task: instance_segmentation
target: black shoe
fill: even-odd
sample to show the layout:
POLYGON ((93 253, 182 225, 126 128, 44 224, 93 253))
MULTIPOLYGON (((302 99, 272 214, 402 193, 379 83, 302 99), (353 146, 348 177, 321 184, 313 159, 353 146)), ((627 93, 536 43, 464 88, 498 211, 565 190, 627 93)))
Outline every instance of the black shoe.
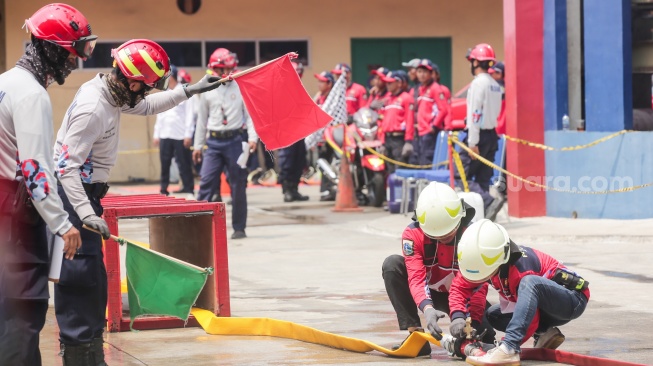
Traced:
POLYGON ((231 239, 240 239, 245 238, 247 237, 245 231, 243 230, 237 230, 232 234, 231 239))
POLYGON ((292 190, 291 191, 290 193, 294 201, 305 201, 309 200, 309 197, 307 196, 301 195, 296 188, 292 190))
POLYGON ((504 204, 507 198, 503 195, 501 194, 495 198, 488 207, 485 212, 485 218, 491 220, 491 221, 495 221, 497 215, 500 211, 504 204))
POLYGON ((217 194, 212 196, 209 202, 223 202, 221 196, 222 195, 217 194))
POLYGON ((94 357, 92 352, 91 343, 82 344, 78 345, 65 345, 62 343, 60 343, 60 351, 59 356, 62 356, 63 365, 68 366, 79 366, 92 365, 94 357))
POLYGON ((336 195, 334 192, 330 191, 322 191, 321 194, 320 201, 335 201, 336 197, 336 195))
POLYGON ((194 194, 194 191, 193 190, 179 189, 181 190, 177 190, 172 193, 179 194, 186 193, 190 194, 194 194))
POLYGON ((295 199, 291 192, 287 191, 284 194, 284 195, 283 199, 286 203, 295 201, 295 199))
POLYGON ((104 353, 103 344, 104 342, 102 337, 97 337, 92 340, 91 347, 91 354, 94 359, 93 366, 107 366, 104 357, 104 353))
MULTIPOLYGON (((431 350, 430 343, 427 341, 423 346, 418 353, 417 357, 431 356, 431 350)), ((398 349, 402 346, 405 341, 405 340, 400 344, 396 345, 392 347, 393 352, 394 351, 398 349)))
POLYGON ((160 190, 160 194, 165 196, 169 196, 171 194, 166 190, 160 190))

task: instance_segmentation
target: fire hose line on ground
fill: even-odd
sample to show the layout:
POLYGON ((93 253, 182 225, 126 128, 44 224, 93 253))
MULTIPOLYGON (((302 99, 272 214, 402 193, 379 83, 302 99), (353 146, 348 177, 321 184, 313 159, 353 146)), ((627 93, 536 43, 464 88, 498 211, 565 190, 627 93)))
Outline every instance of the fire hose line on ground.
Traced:
MULTIPOLYGON (((596 195, 629 192, 648 187, 653 186, 653 182, 638 185, 614 190, 594 191, 570 190, 557 188, 544 185, 528 180, 506 170, 489 161, 473 151, 463 143, 458 140, 454 137, 450 138, 453 143, 457 144, 471 156, 484 164, 526 184, 547 190, 564 193, 585 194, 591 194, 596 195)), ((460 172, 463 169, 458 168, 460 172)), ((453 156, 457 155, 455 152, 453 156)))
MULTIPOLYGON (((367 341, 326 332, 310 327, 287 321, 268 318, 250 318, 218 317, 208 310, 193 308, 192 313, 202 327, 208 334, 217 335, 262 336, 276 337, 296 340, 354 352, 363 353, 375 350, 389 356, 397 357, 412 358, 416 357, 426 341, 450 351, 449 347, 455 343, 453 338, 449 335, 444 335, 442 341, 437 340, 429 334, 417 332, 412 333, 397 350, 391 350, 367 341)), ((557 350, 535 349, 524 348, 521 354, 521 360, 535 360, 564 363, 574 365, 621 366, 640 365, 633 363, 601 358, 557 350)))
POLYGON ((556 148, 522 139, 517 138, 506 135, 504 135, 506 139, 532 147, 544 150, 555 151, 572 151, 579 150, 595 146, 599 144, 626 133, 635 131, 623 130, 601 138, 589 143, 583 145, 579 145, 560 148, 556 148))

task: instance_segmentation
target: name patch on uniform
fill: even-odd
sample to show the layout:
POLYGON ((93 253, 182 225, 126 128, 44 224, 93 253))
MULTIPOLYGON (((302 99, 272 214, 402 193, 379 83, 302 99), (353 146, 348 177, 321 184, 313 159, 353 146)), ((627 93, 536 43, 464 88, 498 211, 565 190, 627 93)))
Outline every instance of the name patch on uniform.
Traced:
POLYGON ((403 240, 402 242, 402 246, 404 255, 409 256, 415 255, 414 254, 414 242, 411 240, 403 240))

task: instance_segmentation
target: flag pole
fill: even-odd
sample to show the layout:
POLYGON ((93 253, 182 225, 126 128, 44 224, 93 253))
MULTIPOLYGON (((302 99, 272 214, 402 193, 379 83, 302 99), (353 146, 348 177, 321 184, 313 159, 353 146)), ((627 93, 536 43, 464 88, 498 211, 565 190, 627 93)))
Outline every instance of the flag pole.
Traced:
MULTIPOLYGON (((187 266, 193 268, 202 272, 206 272, 210 273, 212 272, 206 269, 181 260, 167 255, 151 249, 140 246, 138 246, 145 250, 158 255, 165 258, 187 266)), ((113 235, 110 235, 110 238, 118 243, 124 242, 130 244, 135 245, 124 238, 113 235)), ((84 224, 83 228, 101 235, 99 231, 92 228, 84 224)))
POLYGON ((250 68, 228 76, 217 81, 221 83, 232 81, 232 80, 245 75, 262 68, 284 57, 290 56, 291 59, 297 57, 297 53, 291 52, 284 55, 256 66, 250 68))

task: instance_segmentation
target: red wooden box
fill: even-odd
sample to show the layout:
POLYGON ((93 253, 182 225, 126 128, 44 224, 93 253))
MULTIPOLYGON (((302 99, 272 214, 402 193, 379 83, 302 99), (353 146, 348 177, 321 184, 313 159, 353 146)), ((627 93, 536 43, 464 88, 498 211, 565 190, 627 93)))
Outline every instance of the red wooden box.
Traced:
MULTIPOLYGON (((211 203, 203 201, 194 201, 154 194, 149 195, 110 195, 101 200, 105 211, 103 215, 113 235, 120 236, 118 219, 148 219, 150 223, 150 244, 152 249, 202 267, 212 266, 216 271, 208 281, 197 302, 198 306, 212 311, 218 316, 230 316, 230 303, 226 229, 226 216, 224 203, 211 203)), ((108 332, 129 331, 129 313, 123 313, 121 282, 119 244, 110 239, 105 242, 104 257, 108 279, 108 301, 107 310, 108 332)), ((179 319, 171 317, 141 317, 134 322, 134 329, 155 329, 183 327, 185 323, 179 319)), ((190 316, 187 326, 198 326, 196 320, 190 316)))

